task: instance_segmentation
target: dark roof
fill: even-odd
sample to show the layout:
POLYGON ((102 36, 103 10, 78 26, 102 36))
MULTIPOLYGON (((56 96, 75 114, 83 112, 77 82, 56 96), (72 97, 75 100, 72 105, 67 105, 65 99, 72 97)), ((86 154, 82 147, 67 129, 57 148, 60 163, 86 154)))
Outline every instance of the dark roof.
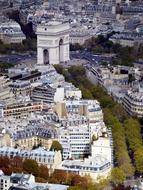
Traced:
POLYGON ((13 183, 17 183, 21 180, 22 176, 13 176, 12 175, 11 180, 13 183))
POLYGON ((38 72, 28 74, 28 75, 22 77, 20 80, 29 80, 39 76, 41 76, 41 72, 37 71, 38 72))
POLYGON ((46 138, 56 138, 57 136, 56 130, 53 128, 49 126, 48 128, 40 127, 31 127, 24 130, 18 131, 14 134, 14 138, 15 140, 20 139, 22 139, 35 136, 46 138))
POLYGON ((16 187, 12 186, 8 189, 11 190, 29 190, 29 189, 22 186, 18 186, 16 187))

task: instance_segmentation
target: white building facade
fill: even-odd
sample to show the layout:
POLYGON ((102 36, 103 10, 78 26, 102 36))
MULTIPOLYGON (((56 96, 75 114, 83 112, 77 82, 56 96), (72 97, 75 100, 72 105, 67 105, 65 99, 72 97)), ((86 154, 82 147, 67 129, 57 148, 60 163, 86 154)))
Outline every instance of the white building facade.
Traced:
POLYGON ((12 158, 16 156, 19 156, 24 159, 29 159, 36 160, 38 164, 42 164, 47 166, 50 170, 50 171, 54 171, 55 168, 61 163, 62 159, 61 152, 59 151, 48 151, 42 148, 40 148, 33 150, 30 151, 26 150, 18 149, 10 147, 1 147, 0 150, 0 156, 6 156, 10 158, 12 158))
POLYGON ((91 177, 93 181, 98 181, 102 176, 102 178, 106 178, 110 175, 111 169, 111 164, 108 159, 100 155, 95 155, 97 156, 85 158, 84 160, 64 160, 59 168, 60 169, 62 169, 68 172, 73 172, 78 174, 82 176, 89 176, 91 177))
POLYGON ((67 190, 68 188, 69 187, 65 185, 55 184, 43 183, 39 183, 35 182, 35 177, 31 174, 16 173, 12 173, 11 176, 5 175, 0 169, 0 189, 3 190, 33 190, 37 189, 42 190, 48 189, 49 190, 67 190))
POLYGON ((123 99, 123 103, 122 101, 123 106, 128 113, 133 116, 139 117, 139 118, 143 117, 143 90, 138 90, 140 91, 128 91, 124 98, 123 99))

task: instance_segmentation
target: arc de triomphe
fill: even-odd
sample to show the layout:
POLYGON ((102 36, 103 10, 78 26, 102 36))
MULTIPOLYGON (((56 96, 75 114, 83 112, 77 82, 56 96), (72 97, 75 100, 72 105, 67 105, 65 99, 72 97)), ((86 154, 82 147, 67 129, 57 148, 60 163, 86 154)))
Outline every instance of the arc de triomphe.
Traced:
POLYGON ((54 21, 55 22, 51 22, 38 25, 37 30, 37 60, 38 58, 37 63, 40 64, 58 64, 61 62, 65 62, 69 60, 69 32, 70 26, 69 28, 69 23, 62 23, 54 21))

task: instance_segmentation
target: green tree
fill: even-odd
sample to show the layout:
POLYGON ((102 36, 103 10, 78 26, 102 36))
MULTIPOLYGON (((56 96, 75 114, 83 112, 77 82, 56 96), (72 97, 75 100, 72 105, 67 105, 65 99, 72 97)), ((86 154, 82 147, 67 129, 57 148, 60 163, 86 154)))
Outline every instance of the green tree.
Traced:
POLYGON ((57 141, 55 141, 57 140, 53 141, 50 149, 51 150, 59 151, 60 149, 61 153, 63 149, 61 144, 57 141))
POLYGON ((125 122, 123 121, 129 117, 127 113, 120 104, 116 103, 114 103, 114 107, 113 105, 110 109, 113 115, 117 117, 118 118, 120 122, 125 122))
POLYGON ((122 184, 123 183, 125 179, 125 175, 122 169, 115 167, 117 168, 113 168, 111 172, 111 181, 115 184, 122 184))
POLYGON ((143 149, 138 149, 134 152, 135 164, 137 172, 141 173, 142 175, 143 173, 143 149))
POLYGON ((70 190, 81 190, 81 187, 77 186, 71 186, 67 189, 70 190))
POLYGON ((98 139, 95 135, 95 133, 92 137, 92 141, 96 141, 98 139))
POLYGON ((86 71, 85 70, 83 66, 72 66, 70 67, 69 67, 68 71, 72 76, 74 79, 75 79, 80 76, 85 76, 86 71))
POLYGON ((48 181, 46 180, 45 179, 40 177, 36 177, 35 180, 37 183, 46 183, 48 181))
POLYGON ((126 121, 125 119, 124 126, 126 130, 127 139, 129 144, 130 149, 134 152, 139 148, 140 149, 142 149, 143 148, 143 144, 142 139, 140 126, 139 122, 135 119, 131 118, 128 118, 126 121))
POLYGON ((4 62, 0 62, 0 72, 7 72, 9 68, 13 67, 14 65, 10 63, 4 62))
POLYGON ((54 66, 54 67, 59 74, 63 74, 64 73, 64 69, 62 65, 58 64, 57 64, 55 65, 54 66))
POLYGON ((90 92, 91 91, 85 88, 80 89, 82 90, 82 95, 84 99, 93 99, 92 93, 90 92))
POLYGON ((23 166, 23 170, 28 173, 31 174, 32 174, 37 177, 39 172, 39 169, 38 164, 35 160, 27 159, 25 161, 24 159, 23 166))
POLYGON ((83 49, 83 45, 82 47, 79 43, 74 43, 76 44, 70 44, 70 51, 74 51, 81 50, 83 49))
POLYGON ((129 147, 131 151, 134 158, 135 165, 136 167, 136 171, 140 173, 143 173, 143 145, 141 133, 140 124, 137 120, 132 118, 129 118, 124 121, 124 126, 126 130, 127 142, 128 140, 129 147))

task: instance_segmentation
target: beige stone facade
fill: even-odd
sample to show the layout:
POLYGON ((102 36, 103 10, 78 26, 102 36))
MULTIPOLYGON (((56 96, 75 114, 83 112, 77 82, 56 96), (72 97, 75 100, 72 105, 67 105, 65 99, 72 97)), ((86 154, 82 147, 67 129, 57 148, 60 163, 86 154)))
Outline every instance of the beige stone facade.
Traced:
POLYGON ((58 139, 52 139, 41 137, 34 136, 27 138, 23 138, 16 140, 13 139, 10 134, 6 133, 4 135, 0 137, 0 147, 19 147, 25 149, 30 150, 34 147, 38 147, 36 146, 40 145, 46 148, 46 149, 50 149, 51 146, 53 141, 58 139))
POLYGON ((35 136, 33 137, 22 139, 18 139, 20 140, 15 141, 15 145, 17 145, 17 146, 22 148, 31 149, 35 146, 41 145, 47 149, 50 149, 51 146, 53 141, 52 139, 49 139, 35 136))
POLYGON ((6 117, 12 116, 16 118, 25 117, 29 115, 27 114, 37 111, 42 111, 43 107, 43 103, 39 102, 41 103, 31 103, 15 104, 9 105, 5 107, 4 106, 4 110, 3 114, 5 118, 6 117))

